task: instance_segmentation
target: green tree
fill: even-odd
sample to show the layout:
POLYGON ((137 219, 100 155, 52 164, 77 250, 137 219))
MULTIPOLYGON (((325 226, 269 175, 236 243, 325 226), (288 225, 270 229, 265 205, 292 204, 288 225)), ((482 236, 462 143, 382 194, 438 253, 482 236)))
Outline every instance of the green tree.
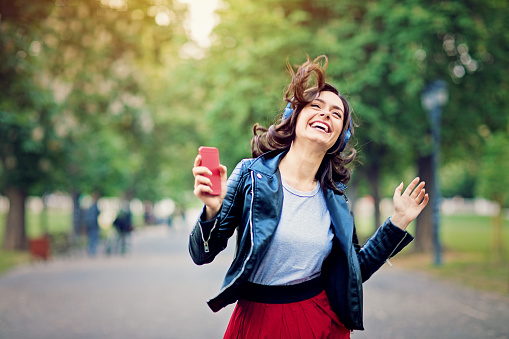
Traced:
POLYGON ((79 2, 71 1, 43 1, 23 7, 17 3, 2 4, 2 60, 10 61, 2 66, 2 88, 11 88, 10 92, 2 94, 2 128, 9 128, 1 135, 2 163, 2 180, 20 192, 20 198, 11 203, 10 216, 13 212, 19 217, 14 221, 8 216, 5 248, 14 249, 24 247, 24 198, 36 188, 40 189, 36 182, 44 179, 53 189, 58 188, 72 192, 75 204, 74 222, 76 229, 79 221, 79 197, 82 192, 89 193, 98 186, 106 194, 119 194, 124 191, 135 192, 139 183, 159 186, 155 181, 144 180, 145 156, 154 144, 151 134, 153 126, 151 106, 146 97, 145 86, 148 82, 143 71, 149 67, 163 69, 171 59, 165 54, 170 51, 174 54, 184 40, 184 32, 182 27, 183 9, 176 9, 171 1, 152 2, 143 0, 124 2, 87 0, 79 2), (11 240, 11 233, 16 235, 16 242, 11 240), (35 146, 40 140, 44 141, 42 146, 35 146), (30 171, 20 167, 22 162, 30 171), (20 180, 13 181, 11 174, 20 180))
POLYGON ((142 1, 130 2, 101 2, 89 1, 65 3, 55 7, 45 24, 48 29, 46 40, 48 73, 52 75, 47 84, 54 89, 55 97, 63 108, 59 127, 67 142, 66 163, 63 169, 66 186, 72 194, 75 208, 74 219, 74 229, 79 228, 79 198, 82 192, 91 193, 94 187, 100 187, 103 194, 117 194, 122 190, 129 190, 129 173, 139 162, 139 153, 131 146, 137 144, 130 140, 141 138, 144 132, 140 121, 143 113, 146 108, 135 65, 136 57, 144 51, 141 41, 145 27, 156 26, 153 17, 146 15, 150 3, 142 1))
MULTIPOLYGON (((47 23, 48 27, 55 27, 60 37, 51 56, 51 62, 54 78, 53 87, 65 90, 61 104, 66 107, 71 120, 78 123, 66 136, 72 146, 68 153, 66 172, 77 212, 79 197, 82 192, 89 192, 92 186, 103 188, 103 194, 118 195, 128 192, 130 196, 142 194, 141 199, 162 185, 151 179, 159 168, 157 154, 161 144, 155 145, 153 107, 149 99, 151 75, 159 73, 175 59, 170 57, 183 42, 182 15, 181 9, 176 9, 171 1, 153 2, 144 0, 125 2, 100 2, 92 0, 55 9, 47 23), (117 152, 108 152, 108 147, 96 148, 97 156, 89 152, 89 144, 93 145, 96 135, 107 140, 117 140, 117 152), (83 156, 91 155, 89 162, 83 163, 83 156), (151 167, 146 167, 148 160, 151 167)), ((79 224, 79 214, 75 212, 75 230, 79 224)))
MULTIPOLYGON (((508 80, 493 73, 508 68, 507 55, 504 51, 508 43, 501 43, 506 37, 499 31, 501 23, 507 16, 507 4, 500 2, 482 2, 472 1, 467 4, 459 1, 422 1, 418 0, 398 1, 386 0, 375 2, 364 1, 352 3, 342 2, 335 3, 334 10, 338 15, 324 28, 332 41, 328 54, 336 55, 340 62, 336 63, 336 75, 344 80, 361 121, 358 136, 361 140, 363 161, 367 166, 367 176, 375 196, 381 196, 376 191, 377 179, 386 174, 394 175, 394 170, 405 169, 414 163, 420 177, 432 188, 434 179, 431 175, 431 144, 429 119, 421 105, 420 95, 426 84, 437 79, 445 79, 449 84, 451 101, 445 109, 443 128, 443 160, 450 161, 466 154, 472 155, 472 149, 479 151, 480 138, 475 132, 480 125, 494 120, 504 125, 508 115, 500 115, 508 101, 498 94, 508 80), (491 98, 489 107, 479 108, 486 103, 485 98, 491 98), (497 41, 497 44, 487 44, 486 41, 497 41), (490 79, 494 82, 488 86, 486 79, 490 79), (480 88, 477 83, 483 83, 485 88, 480 88)), ((418 219, 416 249, 429 250, 432 246, 431 208, 426 208, 418 219)))
POLYGON ((509 137, 507 131, 501 131, 490 136, 486 142, 484 154, 481 159, 481 164, 476 189, 479 195, 496 202, 500 207, 498 215, 493 218, 493 250, 496 260, 501 260, 503 257, 503 230, 504 209, 509 205, 509 193, 506 191, 509 186, 509 176, 505 174, 509 172, 509 137))
MULTIPOLYGON (((450 99, 443 118, 443 162, 456 161, 467 155, 474 160, 481 153, 482 141, 477 129, 484 124, 494 130, 507 124, 507 114, 501 114, 507 106, 507 98, 501 94, 507 86, 506 71, 508 66, 507 39, 502 23, 508 16, 507 2, 406 0, 360 1, 355 2, 339 1, 312 2, 308 1, 258 1, 230 0, 221 15, 221 23, 214 31, 216 40, 207 59, 208 84, 213 89, 207 99, 207 117, 212 141, 227 150, 228 166, 249 153, 246 144, 250 137, 250 127, 254 121, 270 124, 275 112, 279 112, 280 89, 285 83, 283 59, 288 58, 301 62, 305 53, 314 56, 325 53, 330 59, 329 74, 337 86, 349 96, 361 124, 357 132, 359 158, 364 165, 354 176, 362 175, 370 182, 371 192, 377 200, 391 192, 379 191, 384 177, 404 177, 410 167, 432 188, 434 179, 431 175, 431 143, 429 118, 421 105, 421 93, 428 82, 443 78, 449 83, 450 99)), ((429 250, 432 246, 431 208, 426 208, 418 220, 416 249, 429 250)))
POLYGON ((42 68, 41 61, 38 56, 40 52, 41 23, 48 15, 52 5, 52 1, 39 1, 35 3, 29 2, 1 2, 0 7, 0 74, 0 143, 1 176, 0 189, 7 197, 11 207, 7 215, 6 227, 3 248, 9 250, 26 248, 25 221, 25 200, 28 194, 34 194, 34 186, 41 185, 52 169, 52 165, 61 159, 62 144, 55 132, 51 122, 57 112, 51 94, 38 80, 37 75, 42 68))

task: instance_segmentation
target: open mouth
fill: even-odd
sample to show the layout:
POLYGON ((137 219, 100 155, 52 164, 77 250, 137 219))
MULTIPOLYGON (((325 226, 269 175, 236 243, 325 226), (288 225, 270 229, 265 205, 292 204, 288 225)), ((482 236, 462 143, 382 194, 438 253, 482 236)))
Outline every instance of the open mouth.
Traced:
POLYGON ((330 132, 330 128, 327 124, 320 122, 313 122, 310 126, 315 129, 319 130, 323 132, 328 133, 330 132))

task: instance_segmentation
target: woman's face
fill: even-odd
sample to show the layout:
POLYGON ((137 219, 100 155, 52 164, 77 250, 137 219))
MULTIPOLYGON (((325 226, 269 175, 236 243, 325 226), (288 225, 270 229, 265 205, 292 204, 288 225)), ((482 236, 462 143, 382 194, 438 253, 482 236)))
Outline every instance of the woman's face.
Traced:
POLYGON ((339 137, 343 128, 344 112, 344 106, 341 99, 335 93, 328 91, 322 91, 317 98, 303 108, 298 117, 296 128, 296 134, 294 142, 298 144, 303 143, 315 145, 321 150, 325 152, 333 146, 339 137))

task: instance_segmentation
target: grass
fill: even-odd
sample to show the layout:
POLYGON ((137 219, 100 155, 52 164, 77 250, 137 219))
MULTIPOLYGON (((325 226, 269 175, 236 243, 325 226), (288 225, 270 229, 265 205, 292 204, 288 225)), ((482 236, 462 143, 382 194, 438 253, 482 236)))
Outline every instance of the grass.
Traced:
MULTIPOLYGON (((494 255, 491 251, 493 246, 492 225, 492 218, 484 216, 448 216, 443 218, 443 228, 441 234, 445 248, 457 252, 478 253, 488 259, 494 255)), ((507 249, 503 255, 503 259, 509 262, 509 221, 505 219, 503 227, 503 248, 507 249)))
MULTIPOLYGON (((434 253, 414 253, 411 245, 390 261, 395 265, 410 269, 428 273, 441 279, 465 286, 502 295, 509 296, 509 221, 505 219, 503 227, 503 246, 504 252, 498 260, 492 250, 493 245, 492 218, 485 216, 463 215, 442 216, 440 226, 440 236, 442 247, 441 265, 435 265, 434 253)), ((360 237, 365 238, 373 228, 371 218, 357 220, 360 237)), ((410 225, 409 232, 415 234, 414 229, 415 225, 410 225)))
POLYGON ((28 262, 30 260, 30 256, 27 252, 11 251, 6 251, 0 250, 0 274, 4 272, 17 265, 28 262))

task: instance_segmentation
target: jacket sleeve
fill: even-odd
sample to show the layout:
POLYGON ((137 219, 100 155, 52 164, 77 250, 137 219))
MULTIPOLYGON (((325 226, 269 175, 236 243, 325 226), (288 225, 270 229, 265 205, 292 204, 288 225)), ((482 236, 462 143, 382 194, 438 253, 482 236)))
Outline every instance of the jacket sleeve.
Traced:
POLYGON ((244 200, 244 183, 248 174, 245 163, 245 161, 241 161, 236 167, 230 176, 227 183, 227 192, 220 210, 216 218, 208 221, 204 221, 205 207, 190 235, 189 246, 189 252, 194 262, 198 265, 209 263, 213 261, 217 254, 226 248, 229 239, 233 234, 241 219, 242 215, 244 200))
POLYGON ((360 247, 354 227, 353 242, 361 269, 362 281, 366 281, 375 272, 387 261, 398 253, 414 239, 412 235, 396 226, 392 223, 389 217, 377 230, 373 236, 368 239, 364 245, 360 247))

